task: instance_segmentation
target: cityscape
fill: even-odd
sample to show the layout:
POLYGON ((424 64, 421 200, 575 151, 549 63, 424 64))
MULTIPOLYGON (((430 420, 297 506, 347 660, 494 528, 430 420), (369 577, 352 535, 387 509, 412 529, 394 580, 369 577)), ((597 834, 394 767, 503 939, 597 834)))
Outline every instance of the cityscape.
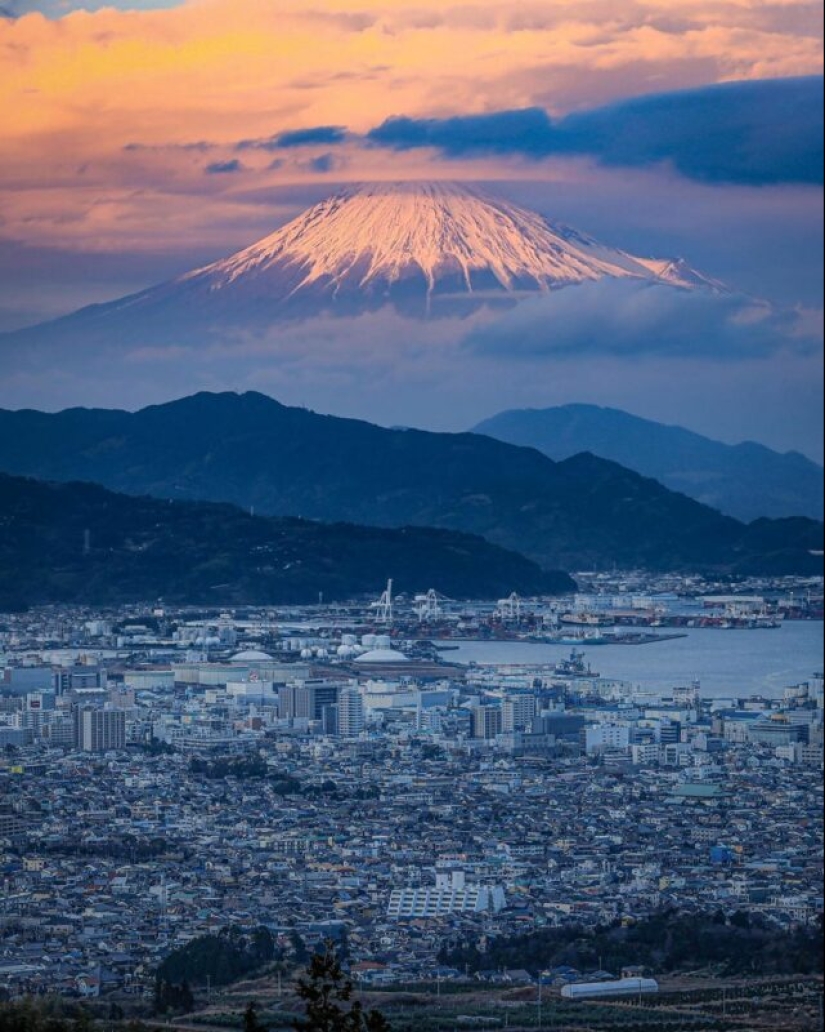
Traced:
POLYGON ((815 0, 110 0, 0 0, 0 1032, 825 1032, 825 746, 824 194, 823 5, 815 0))
MULTIPOLYGON (((709 697, 698 681, 647 687, 592 668, 617 646, 596 647, 615 620, 666 622, 681 612, 684 635, 770 640, 793 624, 816 632, 822 617, 822 581, 754 579, 738 605, 775 617, 732 627, 707 619, 732 607, 711 581, 637 574, 596 576, 581 595, 544 601, 509 596, 494 603, 456 603, 433 591, 413 597, 384 592, 345 605, 216 611, 148 605, 107 608, 49 606, 6 618, 3 630, 2 780, 3 922, 0 970, 8 993, 60 994, 106 1007, 102 1013, 148 1015, 157 1001, 157 972, 183 949, 231 930, 245 942, 263 927, 271 935, 270 973, 254 990, 277 1028, 295 1006, 288 981, 309 950, 345 943, 349 974, 402 1028, 413 1027, 403 1001, 414 988, 425 1013, 449 990, 468 1016, 536 1022, 530 985, 543 993, 545 1012, 579 1006, 575 1000, 652 993, 668 1004, 657 1016, 672 1021, 692 992, 709 1029, 723 1026, 717 993, 729 981, 732 995, 747 978, 749 1020, 771 1019, 790 991, 799 1028, 813 1027, 822 908, 823 676, 821 670, 768 694, 743 691, 709 697), (532 972, 528 961, 500 964, 495 951, 574 928, 579 936, 600 936, 608 926, 633 927, 664 913, 695 920, 737 921, 788 938, 809 930, 807 966, 734 967, 735 957, 630 960, 620 966, 560 963, 532 972), (456 662, 453 657, 468 640, 516 650, 511 662, 456 662), (538 627, 558 662, 530 662, 538 627)), ((226 1023, 237 1004, 217 967, 212 986, 193 978, 195 1014, 226 1023)), ((650 634, 622 645, 631 654, 668 647, 650 634)))

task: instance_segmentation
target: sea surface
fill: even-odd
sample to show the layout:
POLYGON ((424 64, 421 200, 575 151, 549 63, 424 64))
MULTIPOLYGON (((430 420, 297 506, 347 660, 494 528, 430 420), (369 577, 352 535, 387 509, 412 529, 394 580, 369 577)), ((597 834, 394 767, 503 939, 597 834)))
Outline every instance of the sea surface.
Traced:
MULTIPOLYGON (((711 698, 760 694, 768 698, 780 697, 785 687, 807 681, 823 669, 823 623, 819 621, 789 621, 774 629, 686 629, 685 637, 641 645, 599 645, 583 647, 584 661, 603 677, 625 680, 645 688, 666 690, 699 679, 702 695, 711 698)), ((571 646, 505 642, 464 642, 457 650, 444 653, 443 658, 449 662, 489 664, 553 664, 570 655, 571 646)))

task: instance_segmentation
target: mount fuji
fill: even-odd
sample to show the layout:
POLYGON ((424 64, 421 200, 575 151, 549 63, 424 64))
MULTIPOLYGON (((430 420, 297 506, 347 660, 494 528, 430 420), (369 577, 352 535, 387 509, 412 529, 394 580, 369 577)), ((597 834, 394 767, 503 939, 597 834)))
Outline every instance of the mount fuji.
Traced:
POLYGON ((319 315, 357 315, 389 305, 406 316, 427 317, 466 315, 482 307, 512 306, 524 297, 603 278, 621 278, 691 289, 725 290, 721 284, 697 272, 681 260, 636 257, 516 205, 456 184, 419 183, 375 184, 346 189, 317 204, 269 236, 232 255, 135 294, 111 302, 89 306, 67 316, 4 336, 7 341, 122 342, 148 344, 183 342, 206 331, 248 330, 319 315))
MULTIPOLYGON (((281 229, 248 248, 173 281, 172 288, 206 291, 214 296, 246 293, 266 296, 288 308, 308 301, 333 310, 353 299, 400 301, 404 298, 475 297, 484 300, 501 295, 515 297, 606 277, 628 277, 658 281, 681 287, 716 286, 682 262, 639 258, 603 245, 592 238, 505 201, 485 197, 461 185, 429 183, 373 185, 342 192, 318 204, 281 229)), ((148 302, 155 294, 151 291, 141 297, 148 302)))

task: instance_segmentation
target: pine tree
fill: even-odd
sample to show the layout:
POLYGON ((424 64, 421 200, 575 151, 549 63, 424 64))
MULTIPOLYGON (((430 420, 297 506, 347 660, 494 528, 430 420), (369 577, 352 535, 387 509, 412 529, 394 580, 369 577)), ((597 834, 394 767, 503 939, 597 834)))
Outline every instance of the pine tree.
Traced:
POLYGON ((154 1011, 161 1014, 165 1013, 168 1008, 168 997, 167 982, 159 977, 156 977, 154 999, 154 1011))
POLYGON ((364 1015, 364 1026, 365 1032, 391 1032, 391 1027, 385 1016, 375 1009, 372 1009, 364 1015))
POLYGON ((359 1001, 352 1002, 353 986, 351 980, 344 974, 331 942, 326 942, 324 954, 313 954, 306 975, 297 982, 297 994, 305 1003, 305 1017, 293 1021, 293 1028, 298 1032, 390 1032, 389 1024, 380 1012, 373 1010, 365 1012, 359 1001))
POLYGON ((304 941, 294 927, 290 933, 290 940, 296 961, 302 964, 307 962, 309 958, 309 954, 304 941))
POLYGON ((266 1027, 259 1021, 257 1013, 257 1007, 255 1001, 250 1001, 245 1010, 243 1020, 243 1028, 244 1032, 266 1032, 266 1027))
POLYGON ((187 980, 184 978, 181 985, 180 992, 180 1007, 184 1014, 191 1012, 194 1006, 194 996, 187 980))

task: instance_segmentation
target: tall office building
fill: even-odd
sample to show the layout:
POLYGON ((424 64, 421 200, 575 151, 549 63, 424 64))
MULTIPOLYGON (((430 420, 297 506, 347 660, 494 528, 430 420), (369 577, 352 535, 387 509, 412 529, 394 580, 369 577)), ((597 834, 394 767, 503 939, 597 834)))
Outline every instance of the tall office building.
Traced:
POLYGON ((96 752, 105 752, 111 750, 121 750, 125 748, 125 714, 124 710, 106 709, 87 709, 77 710, 77 747, 83 751, 96 752))
POLYGON ((59 668, 54 671, 52 677, 52 688, 59 695, 72 690, 92 689, 96 688, 104 690, 107 686, 107 672, 104 668, 84 666, 77 666, 69 668, 59 668))
POLYGON ((585 719, 583 715, 560 712, 536 715, 532 722, 532 731, 537 734, 551 734, 557 739, 564 739, 578 741, 581 732, 584 727, 585 719))
POLYGON ((365 728, 365 711, 363 698, 358 688, 345 688, 340 692, 338 704, 338 734, 345 737, 351 737, 359 735, 365 728))
POLYGON ((660 722, 660 740, 662 745, 671 744, 680 742, 681 734, 681 722, 672 720, 660 722))
POLYGON ((471 709, 472 737, 479 739, 492 739, 502 732, 502 707, 484 706, 478 706, 471 709))
POLYGON ((507 732, 515 730, 522 730, 531 725, 536 712, 536 697, 531 694, 516 694, 505 697, 502 706, 502 731, 507 732))
POLYGON ((325 735, 335 736, 339 733, 338 726, 338 714, 339 708, 337 704, 325 706, 322 711, 322 730, 325 735))
POLYGON ((285 685, 280 688, 278 696, 279 716, 286 719, 322 720, 324 707, 337 705, 340 688, 340 684, 321 681, 285 685))

